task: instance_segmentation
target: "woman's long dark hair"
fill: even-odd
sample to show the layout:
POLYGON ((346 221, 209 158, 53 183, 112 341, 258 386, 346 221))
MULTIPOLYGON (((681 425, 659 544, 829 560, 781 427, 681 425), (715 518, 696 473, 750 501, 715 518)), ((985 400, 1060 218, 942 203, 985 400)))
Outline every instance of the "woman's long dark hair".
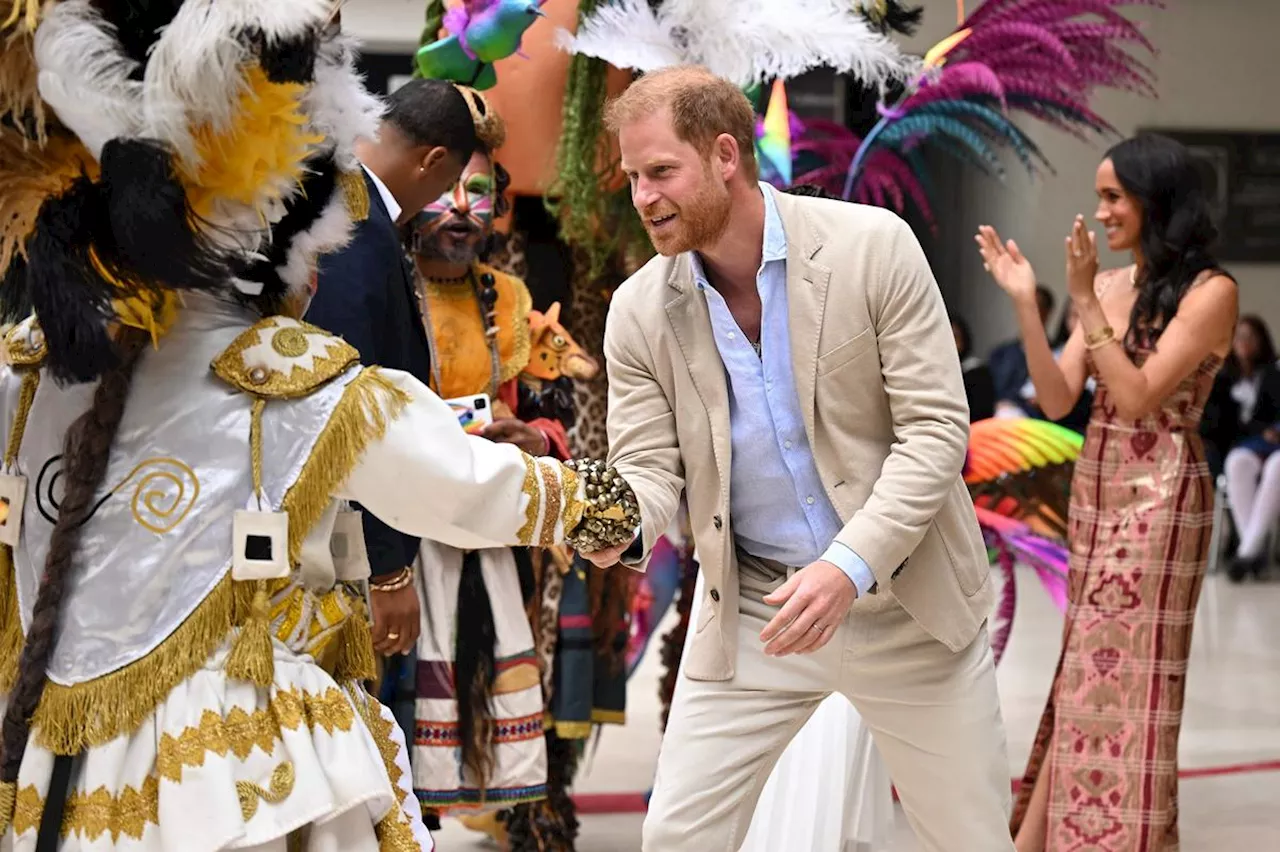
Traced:
POLYGON ((1139 250, 1144 261, 1124 346, 1131 352, 1152 346, 1175 315, 1183 297, 1205 270, 1221 271, 1210 250, 1217 237, 1200 177, 1189 151, 1178 142, 1157 134, 1140 134, 1117 144, 1107 152, 1122 188, 1140 204, 1142 219, 1139 250))
POLYGON ((91 512, 98 489, 106 474, 112 445, 124 412, 135 363, 147 339, 145 333, 126 327, 117 342, 118 364, 103 374, 89 409, 70 426, 64 438, 63 461, 64 494, 51 536, 42 579, 38 589, 15 684, 3 719, 0 782, 16 783, 28 739, 32 719, 44 690, 48 663, 54 649, 63 600, 75 570, 81 532, 91 512))

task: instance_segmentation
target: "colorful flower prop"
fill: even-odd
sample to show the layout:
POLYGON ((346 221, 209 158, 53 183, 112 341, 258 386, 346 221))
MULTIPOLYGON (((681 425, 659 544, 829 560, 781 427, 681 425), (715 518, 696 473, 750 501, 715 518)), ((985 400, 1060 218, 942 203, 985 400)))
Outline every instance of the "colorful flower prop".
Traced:
POLYGON ((447 80, 481 90, 491 88, 497 81, 493 63, 514 54, 520 54, 520 47, 524 32, 544 14, 540 7, 545 0, 466 0, 446 10, 442 0, 429 0, 427 7, 427 22, 421 45, 414 58, 417 76, 447 80), (437 38, 441 27, 450 34, 443 38, 437 38))

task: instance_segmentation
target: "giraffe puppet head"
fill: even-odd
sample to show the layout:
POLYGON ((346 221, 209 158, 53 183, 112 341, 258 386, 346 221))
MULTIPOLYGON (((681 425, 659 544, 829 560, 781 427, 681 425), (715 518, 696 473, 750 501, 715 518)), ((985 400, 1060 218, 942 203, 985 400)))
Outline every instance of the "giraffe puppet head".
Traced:
POLYGON ((531 345, 529 364, 522 373, 522 377, 550 381, 565 377, 575 380, 585 381, 594 378, 600 371, 599 363, 581 348, 559 322, 560 304, 556 302, 552 304, 545 314, 535 310, 529 313, 531 345))

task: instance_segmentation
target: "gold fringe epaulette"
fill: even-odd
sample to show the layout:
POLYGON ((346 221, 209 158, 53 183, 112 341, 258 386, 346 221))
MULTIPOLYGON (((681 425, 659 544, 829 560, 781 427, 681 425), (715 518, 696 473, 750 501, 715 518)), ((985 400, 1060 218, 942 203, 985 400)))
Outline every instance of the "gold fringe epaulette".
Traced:
MULTIPOLYGON (((38 743, 56 754, 74 754, 136 730, 176 686, 197 672, 234 629, 243 627, 252 616, 256 584, 234 582, 229 573, 178 629, 148 655, 119 670, 89 682, 68 686, 48 682, 34 720, 38 743)), ((408 395, 373 368, 362 370, 347 386, 295 483, 288 491, 281 506, 290 516, 290 555, 296 565, 303 539, 320 517, 335 489, 348 478, 367 446, 384 435, 389 424, 410 400, 408 395)), ((363 672, 369 667, 364 648, 349 648, 346 664, 363 672)), ((368 631, 346 630, 348 642, 368 641, 368 631)), ((290 581, 280 580, 269 590, 272 594, 290 581)))
POLYGON ((340 338, 314 326, 284 316, 274 316, 260 321, 244 332, 212 362, 212 369, 220 379, 241 391, 263 399, 293 399, 307 396, 334 379, 359 362, 359 352, 340 338))
POLYGON ((35 316, 33 315, 4 332, 3 345, 4 362, 16 367, 38 367, 42 364, 47 352, 46 340, 35 316))

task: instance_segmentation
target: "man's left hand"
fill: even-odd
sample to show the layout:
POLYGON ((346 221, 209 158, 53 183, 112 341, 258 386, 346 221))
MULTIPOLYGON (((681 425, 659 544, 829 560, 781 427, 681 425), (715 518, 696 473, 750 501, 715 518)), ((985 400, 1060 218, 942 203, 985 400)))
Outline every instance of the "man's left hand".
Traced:
POLYGON ((482 436, 495 442, 514 444, 529 455, 540 456, 546 455, 550 448, 549 441, 542 431, 518 419, 509 418, 496 420, 481 431, 482 436))
POLYGON ((852 581, 837 565, 819 559, 796 573, 779 588, 762 600, 768 605, 782 607, 760 634, 768 656, 779 656, 814 652, 827 644, 857 598, 857 591, 852 581))

